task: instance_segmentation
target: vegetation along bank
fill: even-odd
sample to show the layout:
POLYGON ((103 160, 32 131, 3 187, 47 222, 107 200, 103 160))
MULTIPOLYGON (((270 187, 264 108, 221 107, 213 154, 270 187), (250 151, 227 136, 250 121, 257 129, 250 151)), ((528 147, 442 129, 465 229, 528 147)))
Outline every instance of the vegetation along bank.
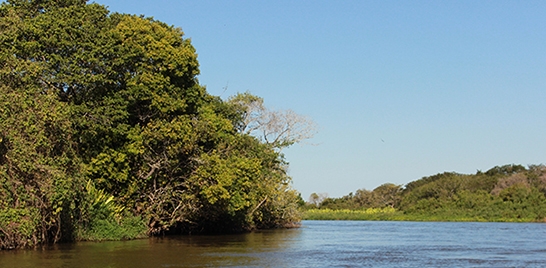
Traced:
POLYGON ((311 195, 310 201, 304 207, 304 219, 339 220, 401 220, 424 221, 499 221, 522 222, 546 222, 546 165, 533 165, 526 167, 519 165, 507 165, 494 167, 485 172, 479 171, 475 174, 443 173, 427 177, 408 183, 404 187, 389 183, 382 185, 371 191, 362 189, 340 198, 329 198, 315 193, 311 195))
POLYGON ((196 51, 180 29, 150 18, 109 12, 104 6, 82 0, 9 0, 0 5, 0 249, 9 249, 61 241, 123 239, 162 234, 185 233, 236 232, 285 226, 299 222, 298 193, 292 189, 281 149, 310 136, 313 132, 312 122, 289 111, 271 111, 264 107, 262 99, 245 92, 225 100, 211 95, 198 82, 199 67, 196 51))

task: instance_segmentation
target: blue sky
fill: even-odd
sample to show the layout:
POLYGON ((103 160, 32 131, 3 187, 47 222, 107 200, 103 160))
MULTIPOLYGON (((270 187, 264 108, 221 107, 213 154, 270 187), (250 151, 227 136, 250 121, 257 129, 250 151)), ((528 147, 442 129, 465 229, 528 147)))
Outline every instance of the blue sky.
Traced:
POLYGON ((525 165, 546 163, 546 1, 319 1, 238 1, 96 0, 112 11, 145 15, 182 28, 197 50, 201 73, 199 80, 211 94, 225 98, 238 92, 248 91, 264 98, 267 106, 274 109, 291 109, 314 120, 319 126, 319 133, 309 142, 315 145, 295 145, 285 151, 294 185, 306 200, 312 192, 327 193, 332 197, 340 197, 361 188, 372 189, 386 182, 402 184, 445 171, 474 174, 477 170, 485 171, 494 166, 514 163, 525 165))

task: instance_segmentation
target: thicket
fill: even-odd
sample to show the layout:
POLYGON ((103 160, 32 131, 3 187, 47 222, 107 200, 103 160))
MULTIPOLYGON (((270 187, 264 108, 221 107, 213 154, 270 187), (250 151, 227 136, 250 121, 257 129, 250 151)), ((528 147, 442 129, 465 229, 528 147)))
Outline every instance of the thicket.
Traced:
POLYGON ((450 172, 438 174, 420 179, 409 183, 404 186, 392 184, 384 184, 371 191, 362 189, 341 198, 324 198, 317 200, 319 195, 313 194, 311 200, 304 207, 307 211, 303 217, 307 219, 322 218, 336 219, 344 214, 335 211, 351 210, 360 211, 372 208, 394 208, 399 213, 381 214, 376 216, 355 214, 352 218, 357 219, 372 219, 377 218, 395 220, 471 221, 546 221, 546 165, 533 165, 526 167, 519 165, 495 166, 486 172, 479 171, 475 174, 461 174, 450 172))
POLYGON ((226 101, 208 94, 198 82, 199 67, 196 51, 180 29, 150 18, 109 12, 104 6, 82 0, 10 0, 0 5, 0 250, 68 240, 89 239, 93 240, 134 238, 139 236, 172 233, 234 232, 288 225, 299 221, 298 195, 291 187, 281 149, 306 137, 308 133, 289 128, 307 123, 292 113, 275 113, 263 108, 263 99, 246 93, 237 95, 226 101))

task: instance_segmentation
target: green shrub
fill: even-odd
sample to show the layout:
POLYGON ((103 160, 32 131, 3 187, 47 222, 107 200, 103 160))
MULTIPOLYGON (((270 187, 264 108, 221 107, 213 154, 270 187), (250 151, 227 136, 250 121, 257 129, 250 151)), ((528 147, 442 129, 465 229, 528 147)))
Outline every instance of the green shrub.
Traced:
POLYGON ((77 240, 94 241, 117 240, 122 240, 146 237, 147 226, 142 218, 137 216, 128 216, 119 221, 112 219, 98 219, 94 220, 84 228, 80 229, 77 234, 77 240))
POLYGON ((34 208, 26 208, 20 209, 6 208, 1 210, 0 211, 0 249, 11 249, 19 247, 32 246, 40 242, 39 238, 35 234, 35 230, 39 228, 39 221, 40 217, 38 209, 34 208))

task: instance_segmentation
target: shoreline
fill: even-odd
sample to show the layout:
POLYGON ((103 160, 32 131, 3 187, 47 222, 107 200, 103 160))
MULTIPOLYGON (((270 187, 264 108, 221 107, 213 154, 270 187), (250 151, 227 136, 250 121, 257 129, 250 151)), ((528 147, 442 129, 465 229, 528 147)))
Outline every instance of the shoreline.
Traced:
POLYGON ((401 211, 390 208, 386 209, 376 209, 376 212, 368 210, 359 210, 339 209, 335 210, 331 209, 314 209, 303 211, 303 215, 302 220, 317 220, 340 221, 404 221, 427 222, 503 222, 526 223, 546 223, 546 218, 541 220, 530 218, 510 218, 495 216, 496 217, 473 216, 465 216, 460 214, 447 212, 434 215, 414 214, 407 214, 401 211))

